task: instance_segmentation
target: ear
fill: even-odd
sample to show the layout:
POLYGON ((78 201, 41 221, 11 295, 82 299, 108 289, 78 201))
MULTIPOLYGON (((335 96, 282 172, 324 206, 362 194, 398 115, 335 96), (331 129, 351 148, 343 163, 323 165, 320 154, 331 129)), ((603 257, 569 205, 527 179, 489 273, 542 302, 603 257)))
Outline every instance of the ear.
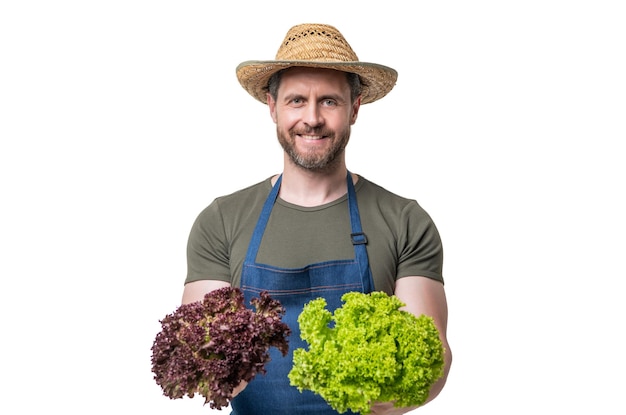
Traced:
POLYGON ((269 108, 270 114, 274 123, 278 122, 277 121, 276 110, 276 103, 269 92, 268 94, 267 92, 266 97, 267 103, 269 108))
POLYGON ((360 96, 353 102, 352 107, 352 111, 350 121, 350 125, 352 125, 356 122, 361 103, 361 96, 360 96))

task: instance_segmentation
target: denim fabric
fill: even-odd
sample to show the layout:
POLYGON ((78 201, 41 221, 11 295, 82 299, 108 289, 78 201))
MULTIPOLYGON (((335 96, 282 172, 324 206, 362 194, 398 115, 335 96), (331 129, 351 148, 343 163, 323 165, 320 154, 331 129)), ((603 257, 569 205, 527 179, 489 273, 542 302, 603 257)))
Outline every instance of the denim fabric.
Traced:
POLYGON ((288 374, 292 367, 293 351, 298 348, 307 348, 306 342, 300 339, 300 333, 297 319, 305 304, 315 298, 322 297, 326 299, 328 310, 332 312, 341 305, 341 296, 348 291, 373 292, 373 281, 369 265, 366 248, 367 239, 362 232, 355 192, 350 173, 348 173, 348 199, 355 256, 353 260, 341 260, 318 263, 296 269, 286 269, 256 263, 256 257, 264 231, 279 190, 282 177, 278 179, 266 201, 249 246, 242 274, 241 285, 247 303, 261 292, 266 291, 274 298, 280 301, 287 311, 282 321, 289 325, 292 331, 289 341, 289 353, 284 357, 274 347, 270 351, 271 360, 266 366, 267 373, 257 375, 248 385, 231 403, 234 415, 338 415, 320 396, 306 390, 301 393, 289 383, 288 374))

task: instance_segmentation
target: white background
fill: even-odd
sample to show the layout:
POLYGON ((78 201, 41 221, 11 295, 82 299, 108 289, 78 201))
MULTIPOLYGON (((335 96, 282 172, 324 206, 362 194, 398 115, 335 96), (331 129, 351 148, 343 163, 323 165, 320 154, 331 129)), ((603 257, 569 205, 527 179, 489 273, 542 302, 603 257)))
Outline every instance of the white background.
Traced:
POLYGON ((486 414, 573 413, 623 414, 625 293, 624 142, 626 135, 626 16, 618 1, 318 1, 314 2, 106 1, 4 1, 0 6, 0 173, 2 200, 0 204, 1 410, 2 414, 79 413, 213 414, 200 398, 169 401, 151 379, 150 348, 162 317, 179 305, 184 280, 186 239, 195 216, 216 197, 259 181, 281 170, 282 156, 266 106, 252 99, 236 82, 235 66, 246 59, 272 59, 287 30, 296 23, 323 22, 337 26, 362 60, 389 65, 400 72, 396 88, 384 100, 362 107, 348 150, 348 168, 398 193, 417 199, 436 221, 446 245, 445 273, 450 312, 449 335, 455 358, 448 384, 438 399, 415 413, 426 414, 477 413, 486 414))

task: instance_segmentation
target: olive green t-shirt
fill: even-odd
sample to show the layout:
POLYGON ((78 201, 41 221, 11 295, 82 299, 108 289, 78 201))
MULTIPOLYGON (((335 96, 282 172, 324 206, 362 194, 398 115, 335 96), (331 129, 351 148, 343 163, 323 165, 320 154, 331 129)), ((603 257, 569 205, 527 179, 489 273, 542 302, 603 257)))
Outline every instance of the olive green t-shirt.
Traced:
MULTIPOLYGON (((443 282, 442 270, 443 252, 439 234, 431 218, 416 201, 398 196, 360 176, 355 188, 363 231, 367 238, 367 252, 376 290, 393 294, 396 279, 408 276, 423 276, 443 282)), ((271 189, 271 177, 259 183, 229 195, 217 198, 199 214, 191 229, 187 250, 188 273, 185 282, 209 279, 227 281, 238 288, 245 257, 250 240, 264 203, 271 189)), ((317 207, 303 207, 288 203, 277 197, 255 262, 283 268, 302 268, 312 264, 325 261, 354 258, 347 195, 334 201, 317 207)))

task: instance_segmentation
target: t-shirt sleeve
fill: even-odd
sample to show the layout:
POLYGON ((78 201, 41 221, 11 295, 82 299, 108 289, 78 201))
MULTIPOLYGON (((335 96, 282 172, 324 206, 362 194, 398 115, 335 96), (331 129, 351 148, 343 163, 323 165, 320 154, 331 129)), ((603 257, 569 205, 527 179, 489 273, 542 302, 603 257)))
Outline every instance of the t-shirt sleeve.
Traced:
POLYGON ((192 226, 188 240, 187 249, 187 275, 184 283, 201 280, 218 280, 230 282, 229 249, 226 242, 224 223, 219 204, 217 199, 199 214, 192 226))
POLYGON ((396 279, 408 276, 423 276, 443 282, 443 248, 440 235, 432 219, 424 209, 416 202, 412 201, 403 210, 400 222, 404 228, 399 231, 398 245, 399 259, 396 279))

